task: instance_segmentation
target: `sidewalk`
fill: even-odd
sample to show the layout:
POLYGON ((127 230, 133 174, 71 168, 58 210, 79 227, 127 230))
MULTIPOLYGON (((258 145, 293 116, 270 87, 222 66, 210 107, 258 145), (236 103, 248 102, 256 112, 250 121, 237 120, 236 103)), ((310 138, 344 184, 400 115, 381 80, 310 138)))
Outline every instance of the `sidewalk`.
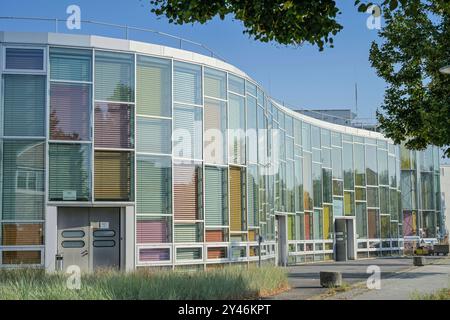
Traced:
MULTIPOLYGON (((327 293, 328 289, 320 287, 319 271, 337 271, 342 272, 343 280, 346 284, 353 285, 359 283, 365 283, 370 274, 367 273, 367 268, 372 265, 379 266, 381 271, 382 287, 387 280, 395 277, 404 272, 418 268, 412 266, 412 257, 386 257, 380 258, 355 260, 344 262, 333 262, 335 261, 317 263, 288 267, 289 279, 291 290, 269 298, 267 299, 286 300, 294 300, 313 299, 320 298, 320 295, 327 293)), ((446 260, 448 264, 450 260, 439 257, 429 257, 428 261, 446 260)), ((417 273, 410 273, 411 278, 418 276, 417 273)), ((339 299, 346 299, 346 296, 339 294, 339 299)), ((436 273, 435 269, 431 273, 436 273)), ((412 281, 403 281, 407 283, 412 281)))

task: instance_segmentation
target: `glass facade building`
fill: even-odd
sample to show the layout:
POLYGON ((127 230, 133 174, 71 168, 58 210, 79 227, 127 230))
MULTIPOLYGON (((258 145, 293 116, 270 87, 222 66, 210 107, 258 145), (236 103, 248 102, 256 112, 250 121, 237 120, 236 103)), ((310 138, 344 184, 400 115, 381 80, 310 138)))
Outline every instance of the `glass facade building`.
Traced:
MULTIPOLYGON (((431 146, 423 151, 412 151, 394 144, 379 133, 329 123, 294 112, 271 99, 257 83, 237 68, 216 59, 162 46, 107 38, 68 35, 0 33, 1 89, 1 163, 0 266, 37 265, 52 270, 57 264, 56 256, 69 257, 74 249, 88 247, 90 254, 114 246, 120 251, 120 269, 152 266, 172 268, 206 268, 228 263, 253 263, 260 258, 266 263, 297 263, 335 259, 336 243, 335 226, 338 219, 351 220, 354 258, 402 254, 406 241, 420 239, 436 240, 440 231, 439 149, 431 146), (113 223, 95 215, 105 208, 117 208, 120 216, 120 226, 113 230, 113 223), (72 223, 78 216, 91 215, 86 229, 72 223), (109 234, 119 233, 121 238, 104 240, 109 234), (81 209, 78 213, 66 214, 73 209, 81 209)), ((92 268, 100 264, 95 259, 87 264, 92 268)))

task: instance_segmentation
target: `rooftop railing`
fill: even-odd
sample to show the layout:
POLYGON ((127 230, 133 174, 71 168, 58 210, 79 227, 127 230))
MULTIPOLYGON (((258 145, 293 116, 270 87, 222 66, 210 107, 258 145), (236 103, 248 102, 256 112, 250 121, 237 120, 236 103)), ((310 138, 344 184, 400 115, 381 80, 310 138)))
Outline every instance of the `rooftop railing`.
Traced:
MULTIPOLYGON (((161 38, 161 43, 160 44, 177 48, 182 49, 189 47, 190 50, 197 49, 195 51, 202 54, 206 54, 212 57, 225 61, 226 60, 204 44, 167 33, 151 29, 126 25, 90 20, 81 20, 81 29, 71 30, 65 27, 67 19, 54 18, 32 17, 0 16, 0 21, 16 21, 40 23, 46 23, 42 26, 45 31, 58 33, 63 29, 64 33, 79 34, 90 34, 103 35, 101 28, 108 28, 107 32, 111 32, 114 29, 120 32, 114 36, 127 40, 146 41, 150 40, 145 36, 153 35, 161 38), (142 35, 138 37, 138 33, 142 33, 142 35)), ((154 42, 155 39, 150 39, 154 42)))

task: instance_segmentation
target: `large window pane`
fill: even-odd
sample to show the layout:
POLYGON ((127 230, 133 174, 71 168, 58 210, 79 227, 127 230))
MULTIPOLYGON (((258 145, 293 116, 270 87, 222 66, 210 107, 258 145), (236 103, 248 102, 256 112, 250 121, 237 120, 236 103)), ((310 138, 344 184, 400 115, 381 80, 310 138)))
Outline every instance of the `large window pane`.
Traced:
POLYGON ((323 217, 322 210, 319 210, 315 209, 314 212, 314 220, 313 224, 314 228, 313 235, 314 235, 314 239, 317 240, 323 239, 323 217))
POLYGON ((304 209, 307 210, 312 210, 313 202, 313 195, 312 174, 312 169, 311 154, 309 153, 304 153, 303 165, 303 169, 304 179, 303 178, 304 186, 304 209))
POLYGON ((226 132, 227 124, 227 117, 226 102, 210 99, 205 99, 204 116, 204 152, 205 162, 213 164, 223 164, 227 163, 227 130, 226 132))
POLYGON ((50 76, 52 80, 81 81, 90 82, 92 79, 92 50, 85 50, 61 48, 50 48, 50 76))
POLYGON ((50 86, 50 140, 81 140, 86 141, 91 139, 91 123, 90 119, 91 109, 91 85, 87 84, 67 83, 62 83, 52 82, 50 86))
MULTIPOLYGON (((171 217, 144 216, 143 216, 136 216, 136 242, 139 244, 162 243, 166 243, 171 242, 171 232, 172 222, 171 217)), ((157 258, 154 260, 165 260, 157 254, 157 258)))
POLYGON ((137 160, 137 168, 136 177, 137 189, 136 193, 137 211, 138 214, 172 214, 172 182, 171 157, 162 157, 138 155, 137 160))
POLYGON ((258 197, 259 193, 257 179, 258 178, 257 171, 257 165, 249 165, 247 169, 247 204, 248 222, 248 226, 253 227, 258 226, 258 218, 259 206, 258 208, 259 201, 258 197))
POLYGON ((123 102, 134 102, 134 55, 129 54, 106 52, 97 51, 95 57, 95 100, 101 100, 123 102))
POLYGON ((203 218, 202 214, 203 210, 203 178, 202 165, 195 163, 182 164, 174 165, 173 173, 174 203, 174 219, 186 221, 191 220, 199 220, 203 218))
POLYGON ((332 152, 332 163, 333 179, 343 179, 342 157, 342 149, 333 147, 332 152))
POLYGON ((368 209, 368 235, 369 239, 374 239, 379 238, 380 233, 379 222, 379 214, 378 210, 374 209, 368 209))
POLYGON ((172 108, 171 99, 171 60, 142 56, 137 56, 137 69, 136 73, 137 83, 137 93, 136 97, 137 101, 137 114, 153 116, 161 116, 170 117, 172 108))
POLYGON ((344 180, 344 189, 347 189, 352 190, 354 187, 354 181, 353 160, 353 151, 352 144, 347 143, 343 143, 343 158, 344 180))
POLYGON ((355 175, 355 185, 360 186, 365 186, 366 184, 365 169, 365 149, 363 144, 356 144, 355 142, 354 147, 354 153, 355 175))
POLYGON ((2 245, 7 246, 19 246, 40 245, 44 245, 44 228, 42 223, 3 223, 2 228, 2 245))
POLYGON ((378 179, 377 160, 377 150, 376 146, 368 145, 366 145, 366 167, 367 181, 367 185, 378 185, 378 179))
POLYGON ((235 76, 231 74, 228 74, 228 89, 229 91, 243 95, 245 95, 245 80, 239 77, 235 76))
POLYGON ((197 65, 179 62, 174 62, 174 77, 173 81, 174 85, 173 91, 174 99, 175 101, 184 103, 202 105, 202 90, 201 67, 197 65))
POLYGON ((91 196, 90 173, 91 145, 87 144, 80 145, 76 144, 50 144, 49 151, 49 199, 56 201, 62 200, 73 201, 86 201, 90 200, 91 196))
POLYGON ((356 204, 356 228, 357 238, 362 239, 368 238, 367 237, 367 216, 366 203, 362 203, 358 202, 356 204))
POLYGON ((206 182, 205 191, 205 226, 224 226, 228 224, 228 187, 227 168, 207 167, 205 169, 205 184, 206 182))
POLYGON ((224 72, 208 68, 205 68, 204 71, 205 82, 204 84, 205 96, 217 98, 226 100, 227 98, 226 72, 224 72))
POLYGON ((237 164, 245 164, 245 102, 244 98, 236 95, 230 94, 229 97, 229 162, 237 164))
POLYGON ((4 136, 39 136, 41 137, 45 135, 44 130, 46 86, 46 76, 24 75, 4 75, 4 130, 4 136))
POLYGON ((312 174, 313 182, 313 190, 314 207, 321 207, 322 205, 322 172, 321 165, 317 163, 313 163, 313 170, 312 174))
POLYGON ((332 203, 332 173, 330 169, 323 169, 323 202, 328 203, 332 203))
POLYGON ((94 190, 95 194, 95 200, 108 201, 133 201, 132 188, 133 183, 132 170, 133 157, 131 152, 101 151, 95 151, 95 177, 94 175, 95 186, 94 190))
POLYGON ((95 147, 114 148, 133 148, 134 144, 134 107, 131 105, 107 103, 101 103, 97 102, 95 109, 95 147))
POLYGON ((171 127, 171 120, 161 119, 154 119, 139 117, 137 117, 137 152, 153 153, 160 154, 172 154, 171 136, 172 132, 171 127))
POLYGON ((5 141, 3 147, 3 214, 2 216, 4 220, 40 220, 44 218, 45 164, 45 143, 33 141, 5 141))
POLYGON ((389 184, 388 171, 388 155, 387 151, 378 149, 377 155, 378 159, 378 164, 379 184, 382 185, 387 185, 389 184))
POLYGON ((355 203, 354 198, 354 192, 344 191, 344 214, 347 216, 353 216, 355 211, 354 206, 355 203))
POLYGON ((191 107, 179 105, 176 105, 174 109, 173 129, 174 129, 172 138, 174 143, 173 148, 174 148, 173 153, 175 157, 194 159, 202 159, 203 142, 202 114, 203 109, 198 107, 191 107))

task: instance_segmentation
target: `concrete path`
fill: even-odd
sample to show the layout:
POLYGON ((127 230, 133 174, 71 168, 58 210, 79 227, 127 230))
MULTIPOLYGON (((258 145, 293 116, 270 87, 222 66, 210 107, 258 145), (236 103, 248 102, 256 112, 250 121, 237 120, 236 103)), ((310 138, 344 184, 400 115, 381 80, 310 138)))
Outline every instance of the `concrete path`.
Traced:
POLYGON ((431 264, 426 265, 422 267, 416 267, 381 281, 381 288, 378 290, 370 290, 366 287, 356 289, 341 293, 329 298, 335 300, 345 299, 358 300, 407 300, 412 299, 419 294, 424 294, 433 293, 442 288, 450 288, 450 258, 443 260, 433 260, 431 264))
MULTIPOLYGON (((409 270, 413 270, 418 268, 412 266, 412 258, 404 257, 387 257, 383 258, 365 259, 345 262, 324 262, 288 267, 289 279, 291 290, 269 298, 269 299, 286 300, 319 299, 323 299, 328 298, 324 296, 329 290, 320 286, 319 275, 320 271, 337 271, 341 272, 345 283, 352 286, 361 283, 361 286, 365 286, 367 279, 371 274, 367 273, 367 267, 375 265, 380 267, 382 283, 382 289, 387 280, 409 270)), ((429 261, 445 260, 448 264, 449 260, 438 257, 429 257, 429 261)), ((345 299, 352 299, 352 297, 339 294, 334 298, 345 299)), ((409 277, 414 278, 418 273, 411 273, 409 277)), ((436 273, 435 269, 429 272, 436 273)), ((421 267, 425 269, 430 267, 421 267)))

